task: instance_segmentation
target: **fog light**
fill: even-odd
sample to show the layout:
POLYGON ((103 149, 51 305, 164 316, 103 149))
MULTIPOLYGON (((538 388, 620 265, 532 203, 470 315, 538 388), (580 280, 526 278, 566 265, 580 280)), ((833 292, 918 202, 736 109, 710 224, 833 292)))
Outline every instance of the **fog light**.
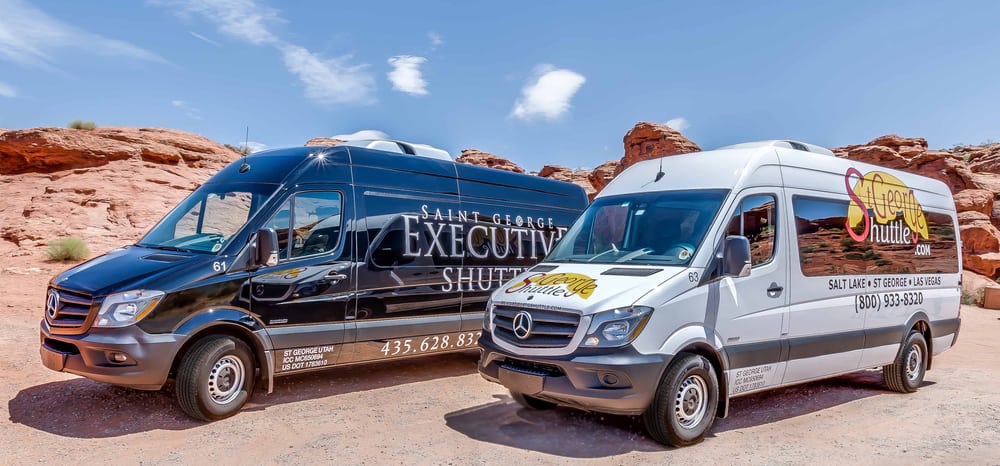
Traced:
POLYGON ((592 336, 587 338, 584 342, 585 347, 586 346, 597 346, 600 342, 600 341, 597 336, 592 336))
POLYGON ((125 353, 115 352, 111 352, 109 355, 110 360, 117 363, 123 363, 127 361, 129 357, 125 353))
POLYGON ((605 374, 603 377, 603 382, 607 385, 612 385, 610 386, 616 385, 619 383, 619 379, 616 375, 612 374, 608 373, 610 374, 605 374))

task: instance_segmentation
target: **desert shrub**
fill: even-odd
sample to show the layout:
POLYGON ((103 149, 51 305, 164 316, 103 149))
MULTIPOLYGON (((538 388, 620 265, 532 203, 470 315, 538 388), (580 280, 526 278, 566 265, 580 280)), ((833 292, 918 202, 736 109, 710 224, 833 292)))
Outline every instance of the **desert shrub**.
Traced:
POLYGON ((75 120, 69 123, 68 127, 73 129, 90 130, 94 129, 96 126, 94 123, 90 121, 75 120))
POLYGON ((90 252, 89 248, 82 239, 74 237, 67 237, 51 242, 47 246, 46 253, 49 259, 55 261, 76 261, 84 259, 89 256, 90 252))
POLYGON ((976 290, 969 290, 963 289, 961 297, 961 303, 967 305, 981 306, 983 302, 985 291, 981 288, 976 290))

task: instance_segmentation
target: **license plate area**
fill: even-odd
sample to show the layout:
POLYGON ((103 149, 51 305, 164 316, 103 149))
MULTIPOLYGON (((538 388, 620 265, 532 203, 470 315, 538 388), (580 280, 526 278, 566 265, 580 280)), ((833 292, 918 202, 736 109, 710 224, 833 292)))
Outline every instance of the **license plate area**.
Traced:
POLYGON ((48 368, 55 371, 62 371, 64 368, 68 354, 56 351, 55 351, 44 346, 41 346, 40 353, 43 365, 48 368))
POLYGON ((499 377, 501 384, 511 390, 528 395, 538 394, 543 390, 545 377, 531 374, 528 374, 501 367, 499 369, 499 377))

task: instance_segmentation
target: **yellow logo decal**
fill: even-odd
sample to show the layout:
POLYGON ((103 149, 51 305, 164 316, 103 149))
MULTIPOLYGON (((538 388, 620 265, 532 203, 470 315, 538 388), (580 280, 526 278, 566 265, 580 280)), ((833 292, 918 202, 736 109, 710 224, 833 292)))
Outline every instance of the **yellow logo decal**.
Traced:
POLYGON ((505 293, 528 293, 545 294, 566 297, 577 295, 584 299, 589 298, 597 287, 596 280, 588 276, 574 273, 557 273, 553 274, 537 273, 526 278, 509 287, 505 293))
POLYGON ((846 226, 848 232, 855 241, 863 241, 868 238, 872 227, 872 215, 878 224, 885 225, 902 215, 906 228, 902 230, 901 238, 916 244, 918 235, 926 240, 929 236, 928 224, 921 206, 912 190, 896 177, 885 172, 875 171, 862 175, 860 171, 852 167, 846 171, 845 186, 851 201, 849 205, 846 226), (864 229, 859 233, 855 232, 854 228, 863 223, 864 229), (853 175, 857 180, 852 187, 850 182, 853 175))

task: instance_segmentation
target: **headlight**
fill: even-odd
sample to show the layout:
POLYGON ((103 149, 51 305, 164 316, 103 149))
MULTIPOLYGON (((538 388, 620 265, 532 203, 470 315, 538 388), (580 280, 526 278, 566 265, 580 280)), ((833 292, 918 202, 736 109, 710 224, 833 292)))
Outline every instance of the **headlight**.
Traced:
POLYGON ((96 322, 94 326, 108 328, 129 326, 139 321, 144 317, 157 305, 164 295, 163 291, 147 290, 134 290, 110 295, 104 301, 98 313, 96 322))
POLYGON ((643 306, 630 306, 601 312, 594 315, 587 335, 583 341, 582 346, 587 347, 620 347, 632 342, 644 328, 654 308, 643 306))

